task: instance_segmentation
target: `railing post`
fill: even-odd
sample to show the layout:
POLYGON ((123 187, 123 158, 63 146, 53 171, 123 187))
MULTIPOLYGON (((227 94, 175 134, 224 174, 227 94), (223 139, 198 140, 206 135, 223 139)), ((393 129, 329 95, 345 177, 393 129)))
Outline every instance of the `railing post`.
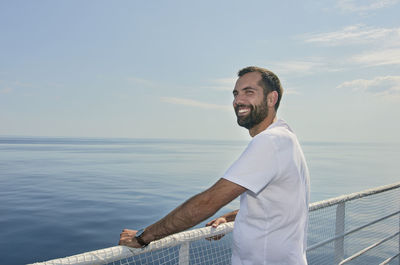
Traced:
POLYGON ((344 259, 344 241, 345 221, 345 202, 341 202, 343 203, 339 203, 336 209, 336 217, 335 232, 335 236, 343 235, 341 237, 337 238, 334 242, 334 250, 335 250, 334 254, 335 260, 335 264, 337 264, 344 259))
POLYGON ((179 265, 189 265, 189 251, 190 243, 188 242, 183 242, 185 243, 181 244, 179 252, 179 265))

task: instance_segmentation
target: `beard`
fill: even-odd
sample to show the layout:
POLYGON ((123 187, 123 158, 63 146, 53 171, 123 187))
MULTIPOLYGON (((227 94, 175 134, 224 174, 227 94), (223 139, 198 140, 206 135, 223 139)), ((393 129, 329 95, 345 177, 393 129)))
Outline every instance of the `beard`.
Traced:
POLYGON ((250 129, 262 122, 268 115, 268 113, 267 102, 263 101, 261 104, 253 106, 254 105, 240 105, 236 106, 235 111, 237 117, 237 121, 238 125, 247 128, 245 129, 250 129), (250 108, 250 112, 248 115, 244 116, 238 116, 238 112, 239 108, 244 106, 250 108))

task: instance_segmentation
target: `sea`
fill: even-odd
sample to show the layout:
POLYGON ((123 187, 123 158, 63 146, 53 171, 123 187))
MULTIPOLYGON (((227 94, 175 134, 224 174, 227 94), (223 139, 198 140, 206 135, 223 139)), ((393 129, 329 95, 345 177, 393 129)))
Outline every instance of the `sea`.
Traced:
MULTIPOLYGON (((68 256, 117 245, 122 228, 138 229, 153 223, 190 197, 207 188, 219 179, 230 165, 241 153, 247 145, 247 141, 199 140, 70 138, 21 137, 0 137, 0 264, 9 265, 30 263, 68 256)), ((328 142, 301 142, 311 174, 311 203, 330 198, 400 181, 400 143, 350 143, 328 142)), ((237 199, 216 213, 219 215, 238 208, 239 204, 237 199)), ((204 226, 205 221, 197 226, 204 226)))

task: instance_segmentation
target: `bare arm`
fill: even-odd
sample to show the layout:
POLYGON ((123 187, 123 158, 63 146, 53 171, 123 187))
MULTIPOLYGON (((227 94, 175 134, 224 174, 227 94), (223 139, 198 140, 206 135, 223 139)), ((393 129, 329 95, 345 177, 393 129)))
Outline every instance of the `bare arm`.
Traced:
MULTIPOLYGON (((218 210, 241 194, 247 189, 230 181, 221 178, 211 187, 205 191, 194 196, 175 209, 162 219, 146 228, 141 238, 147 243, 187 229, 193 226, 215 214, 218 210)), ((141 247, 140 245, 134 237, 137 231, 133 230, 124 229, 120 237, 119 244, 134 247, 141 247)))

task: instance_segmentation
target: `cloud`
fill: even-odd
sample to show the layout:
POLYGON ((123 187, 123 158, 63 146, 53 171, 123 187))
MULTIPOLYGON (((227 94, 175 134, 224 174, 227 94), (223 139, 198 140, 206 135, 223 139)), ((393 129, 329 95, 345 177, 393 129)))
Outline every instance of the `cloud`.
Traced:
POLYGON ((340 65, 343 60, 339 61, 335 58, 313 57, 309 57, 311 58, 306 58, 298 60, 291 60, 272 63, 269 63, 271 70, 275 73, 282 79, 281 77, 285 75, 301 75, 301 76, 314 74, 324 72, 324 73, 329 72, 334 72, 343 71, 344 67, 340 65))
POLYGON ((7 94, 11 93, 14 89, 10 87, 6 87, 2 89, 0 89, 0 94, 7 94))
POLYGON ((324 65, 322 62, 313 60, 292 60, 290 61, 285 61, 271 64, 271 68, 273 72, 279 75, 280 74, 290 74, 294 73, 309 74, 313 73, 319 69, 324 65))
POLYGON ((283 87, 283 95, 299 95, 303 93, 299 92, 302 89, 297 89, 292 87, 286 88, 287 87, 283 87))
POLYGON ((196 107, 206 109, 215 109, 228 111, 232 111, 232 107, 231 106, 221 105, 209 103, 202 102, 190 99, 171 97, 164 97, 160 99, 162 100, 161 101, 168 103, 179 105, 183 105, 192 107, 196 107))
POLYGON ((12 83, 12 84, 19 87, 35 88, 37 87, 35 85, 31 83, 21 82, 17 80, 12 83))
POLYGON ((350 60, 352 62, 358 63, 367 66, 375 66, 392 65, 396 65, 400 64, 400 49, 382 49, 384 50, 372 51, 367 52, 357 55, 353 56, 350 60))
MULTIPOLYGON (((400 45, 400 27, 396 28, 381 28, 369 27, 359 24, 346 27, 340 30, 331 32, 324 33, 303 35, 304 41, 310 43, 316 43, 333 46, 357 45, 355 54, 341 61, 347 63, 360 64, 363 66, 371 66, 394 65, 400 64, 400 49, 398 48, 400 45), (360 45, 366 45, 369 44, 367 51, 360 52, 361 49, 366 49, 360 45)), ((314 65, 310 64, 310 69, 314 65)), ((320 67, 318 64, 314 66, 320 67)))
POLYGON ((400 41, 400 28, 381 28, 367 27, 363 25, 359 24, 357 25, 347 26, 340 30, 326 33, 322 33, 312 34, 303 35, 304 41, 310 43, 318 43, 327 45, 332 46, 361 44, 376 43, 380 44, 384 40, 386 46, 394 46, 399 45, 400 41))
POLYGON ((347 12, 354 12, 365 13, 365 12, 389 7, 394 5, 398 3, 400 1, 398 0, 346 0, 338 0, 337 3, 337 7, 341 10, 347 12))
POLYGON ((373 80, 359 79, 345 82, 339 85, 337 88, 349 88, 355 90, 361 90, 369 93, 387 96, 397 95, 400 96, 400 76, 381 76, 379 77, 375 77, 373 80))
POLYGON ((233 91, 237 78, 236 77, 234 78, 223 78, 215 79, 210 81, 211 85, 203 86, 201 87, 203 88, 219 90, 226 91, 233 91))
POLYGON ((149 87, 153 87, 157 85, 154 81, 149 80, 135 77, 130 77, 126 78, 128 81, 136 84, 149 87))

